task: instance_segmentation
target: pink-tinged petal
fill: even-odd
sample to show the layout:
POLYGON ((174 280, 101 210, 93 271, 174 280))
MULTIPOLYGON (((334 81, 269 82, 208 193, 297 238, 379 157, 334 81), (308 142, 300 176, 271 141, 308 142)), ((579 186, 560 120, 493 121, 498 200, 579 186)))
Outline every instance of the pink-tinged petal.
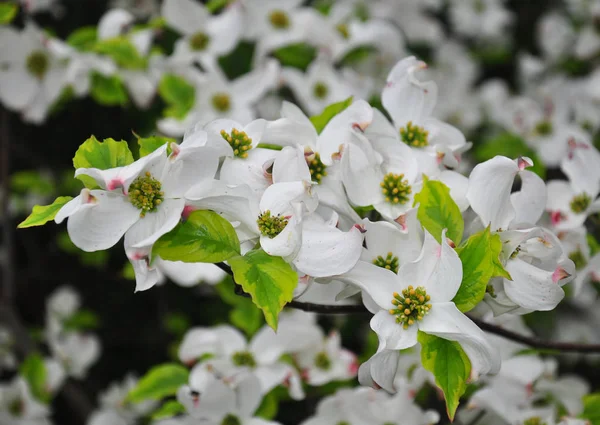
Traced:
POLYGON ((275 150, 256 148, 252 148, 248 153, 248 157, 244 159, 236 158, 226 158, 221 166, 220 175, 220 180, 231 185, 238 185, 242 184, 250 186, 256 193, 262 193, 272 182, 272 176, 265 171, 273 162, 279 152, 275 150))
POLYGON ((397 390, 394 385, 394 381, 398 368, 398 364, 400 356, 400 351, 385 349, 373 355, 369 361, 370 363, 370 373, 374 382, 383 389, 391 393, 395 393, 397 390))
POLYGON ((489 373, 497 373, 501 365, 501 359, 497 352, 486 339, 484 332, 467 317, 456 308, 455 304, 451 302, 445 303, 434 303, 428 314, 423 319, 419 324, 420 331, 459 343, 471 361, 472 365, 472 373, 476 376, 489 373))
POLYGON ((413 325, 405 329, 402 324, 396 323, 396 316, 392 315, 386 310, 382 310, 375 314, 371 320, 370 323, 372 330, 377 333, 380 340, 380 347, 390 350, 400 350, 412 347, 417 344, 417 333, 419 329, 419 326, 413 325))
POLYGON ((205 30, 205 25, 208 23, 210 15, 202 5, 191 0, 165 0, 162 6, 161 13, 165 20, 168 26, 186 35, 190 35, 200 31, 205 30))
POLYGON ((296 203, 303 202, 311 212, 316 208, 315 200, 312 196, 310 184, 308 182, 296 181, 294 182, 286 182, 273 184, 266 189, 260 201, 259 205, 262 212, 269 210, 272 215, 292 216, 295 212, 292 203, 296 203))
POLYGON ((472 208, 479 215, 485 227, 491 223, 491 229, 494 231, 501 228, 506 229, 515 216, 515 212, 510 200, 511 189, 516 175, 519 171, 519 167, 514 161, 502 156, 497 156, 489 160, 476 166, 471 173, 469 180, 469 187, 467 192, 467 196, 472 208))
POLYGON ((570 204, 573 199, 578 193, 574 191, 573 187, 566 181, 560 180, 552 180, 547 183, 547 199, 546 208, 549 212, 553 226, 558 230, 568 230, 577 228, 583 224, 587 216, 587 211, 576 213, 572 211, 570 204))
POLYGON ((107 249, 116 244, 130 227, 140 220, 140 210, 131 205, 127 197, 116 193, 112 193, 99 190, 93 190, 89 193, 94 199, 91 207, 84 207, 70 216, 67 225, 68 232, 71 240, 76 246, 85 251, 90 252, 107 249))
POLYGON ((516 212, 514 223, 518 224, 522 223, 535 224, 539 220, 545 209, 547 200, 546 187, 545 183, 538 175, 530 171, 524 170, 519 173, 522 182, 520 191, 514 193, 510 195, 511 202, 516 212))
POLYGON ((162 278, 162 275, 156 267, 150 265, 150 261, 148 255, 143 256, 135 255, 136 254, 131 255, 128 253, 129 260, 132 265, 134 270, 136 283, 135 292, 144 291, 149 289, 156 285, 162 278))
POLYGON ((380 184, 383 180, 384 175, 379 164, 369 160, 364 151, 359 147, 349 142, 345 147, 342 157, 341 165, 342 171, 342 179, 349 199, 353 204, 361 206, 368 206, 383 203, 385 199, 381 189, 380 184))
POLYGON ((267 236, 261 235, 260 240, 260 245, 267 254, 274 256, 281 256, 294 258, 300 248, 302 237, 301 227, 302 225, 297 215, 295 214, 289 218, 286 226, 278 235, 273 238, 267 236))
POLYGON ((188 149, 182 148, 176 156, 171 156, 166 166, 161 189, 168 198, 182 198, 188 190, 197 183, 202 181, 211 180, 215 177, 219 163, 219 155, 216 150, 205 147, 188 149))
POLYGON ((507 295, 514 303, 524 308, 532 310, 546 311, 554 309, 565 296, 563 289, 558 284, 553 281, 553 272, 540 269, 518 258, 518 257, 508 261, 505 267, 512 277, 512 281, 504 279, 504 288, 507 295))
POLYGON ((125 247, 142 248, 149 247, 162 236, 171 230, 180 222, 185 203, 184 199, 166 199, 158 208, 156 212, 149 212, 125 233, 125 247))
POLYGON ((305 153, 303 148, 299 146, 287 146, 282 149, 275 159, 273 165, 273 173, 273 183, 301 181, 311 181, 312 179, 305 156, 305 153))
POLYGON ((426 289, 427 293, 431 298, 431 302, 436 303, 450 301, 456 294, 460 286, 462 279, 462 264, 455 250, 450 247, 445 236, 445 230, 442 234, 442 242, 441 246, 429 232, 425 231, 425 236, 422 249, 419 258, 412 262, 402 265, 398 273, 401 287, 405 288, 411 285, 415 287, 422 286, 426 289))
POLYGON ((295 257, 292 261, 299 271, 313 277, 323 277, 336 275, 344 273, 350 270, 358 262, 362 249, 362 244, 364 236, 360 230, 354 227, 349 232, 343 232, 336 228, 329 228, 323 226, 319 228, 304 228, 302 232, 302 240, 300 249, 295 257))
POLYGON ((402 289, 399 285, 397 275, 387 269, 379 267, 369 262, 359 260, 355 266, 351 270, 336 279, 356 286, 366 293, 387 313, 388 310, 395 307, 392 303, 394 292, 398 292, 402 289))
POLYGON ((93 207, 96 203, 96 198, 92 195, 90 190, 86 188, 81 190, 80 195, 66 203, 58 212, 55 217, 55 221, 58 225, 67 218, 83 209, 89 208, 93 207))
POLYGON ((600 154, 596 148, 590 143, 589 138, 584 131, 582 135, 576 138, 572 137, 569 142, 569 151, 568 155, 564 156, 560 164, 562 170, 567 176, 575 190, 579 192, 585 192, 594 199, 600 191, 600 154))

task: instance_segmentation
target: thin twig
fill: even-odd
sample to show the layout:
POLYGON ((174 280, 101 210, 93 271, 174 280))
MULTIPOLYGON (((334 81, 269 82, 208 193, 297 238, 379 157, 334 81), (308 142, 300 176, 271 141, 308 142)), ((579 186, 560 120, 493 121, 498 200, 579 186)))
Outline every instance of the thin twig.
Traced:
MULTIPOLYGON (((600 353, 600 344, 584 344, 565 342, 546 341, 533 337, 526 336, 510 331, 498 326, 483 321, 467 314, 470 319, 483 330, 536 349, 544 349, 565 352, 592 353, 600 353)), ((326 314, 347 314, 368 313, 368 310, 362 305, 329 305, 291 301, 287 306, 305 311, 326 314)), ((244 292, 241 286, 236 283, 234 291, 238 295, 248 297, 251 296, 244 292)), ((233 275, 230 267, 222 263, 217 263, 217 266, 231 275, 233 275)))
POLYGON ((3 304, 11 305, 14 296, 13 243, 13 232, 9 209, 10 193, 10 149, 11 151, 9 120, 9 115, 6 109, 0 108, 0 125, 1 153, 2 184, 0 191, 2 210, 0 213, 2 220, 3 243, 4 249, 3 282, 0 289, 1 290, 0 299, 3 304))

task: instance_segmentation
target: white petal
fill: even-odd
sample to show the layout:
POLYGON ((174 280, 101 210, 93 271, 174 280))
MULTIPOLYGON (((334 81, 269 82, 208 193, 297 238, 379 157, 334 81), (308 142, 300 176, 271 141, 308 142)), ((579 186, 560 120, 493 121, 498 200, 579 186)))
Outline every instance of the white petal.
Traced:
POLYGON ((254 70, 238 78, 231 83, 232 93, 235 93, 235 100, 244 105, 250 105, 255 103, 270 89, 274 87, 277 81, 280 68, 279 64, 275 59, 271 59, 262 67, 254 70))
POLYGON ((354 204, 360 206, 366 206, 379 204, 384 202, 384 196, 381 190, 380 184, 383 180, 384 175, 378 164, 369 161, 364 151, 354 144, 350 143, 345 146, 341 163, 342 171, 342 178, 349 200, 354 204))
POLYGON ((374 382, 387 391, 391 393, 395 393, 396 389, 394 385, 394 380, 398 367, 398 363, 400 355, 400 351, 385 349, 375 354, 369 361, 370 363, 370 372, 374 382))
POLYGON ((536 174, 527 170, 524 170, 519 173, 522 182, 521 191, 511 194, 510 199, 513 206, 516 212, 514 222, 518 224, 521 223, 535 224, 540 218, 546 207, 546 187, 544 181, 536 174))
POLYGON ((40 85, 24 68, 14 67, 8 70, 0 72, 0 99, 7 108, 18 111, 23 109, 31 103, 40 89, 40 85))
POLYGON ((187 35, 191 35, 198 31, 201 31, 209 20, 209 15, 203 6, 191 0, 165 0, 162 6, 161 13, 168 25, 177 31, 187 35))
POLYGON ((242 32, 244 28, 242 9, 241 5, 233 3, 220 14, 211 16, 206 27, 208 35, 210 36, 210 45, 211 53, 216 56, 220 56, 228 53, 233 50, 239 41, 242 32))
POLYGON ((454 303, 450 302, 446 303, 437 303, 433 304, 431 309, 419 324, 420 330, 433 335, 459 343, 471 361, 472 365, 472 372, 476 375, 490 373, 497 373, 500 368, 501 364, 500 358, 497 351, 489 344, 482 330, 477 327, 471 320, 457 309, 454 303))
POLYGON ((157 260, 157 267, 171 280, 177 284, 184 287, 191 287, 203 282, 213 285, 222 281, 228 274, 214 264, 202 263, 186 263, 179 261, 171 261, 157 260))
POLYGON ((438 179, 450 188, 450 195, 454 201, 455 201, 461 212, 466 211, 469 206, 469 202, 466 195, 468 190, 469 183, 469 179, 461 174, 451 170, 443 170, 438 177, 438 179))
POLYGON ((162 236, 174 228, 180 222, 185 203, 185 199, 166 199, 158 208, 156 212, 149 212, 127 231, 125 238, 125 246, 137 248, 148 247, 153 244, 162 236))
POLYGON ((402 324, 396 323, 396 317, 388 312, 387 310, 382 310, 375 314, 370 322, 371 327, 377 334, 383 347, 384 348, 390 350, 400 350, 412 347, 417 344, 417 333, 419 329, 419 326, 413 325, 405 329, 402 324))
POLYGON ((284 216, 293 215, 295 212, 291 203, 304 202, 311 206, 314 201, 311 197, 310 190, 310 186, 306 182, 296 181, 294 182, 286 182, 273 184, 266 189, 260 201, 260 209, 262 212, 269 210, 272 216, 280 214, 284 216))
POLYGON ((267 254, 274 256, 281 256, 294 258, 300 248, 302 237, 301 223, 300 223, 297 215, 292 215, 288 220, 286 227, 276 236, 273 239, 267 236, 261 235, 260 240, 260 245, 267 254))
POLYGON ((308 165, 304 154, 304 150, 299 146, 293 147, 287 146, 282 149, 275 159, 272 174, 274 183, 300 181, 308 181, 312 180, 308 165))
POLYGON ((527 309, 545 311, 554 309, 564 297, 564 291, 557 283, 553 282, 553 272, 543 270, 521 260, 518 257, 508 261, 505 267, 512 277, 512 281, 505 279, 504 286, 506 293, 510 299, 518 305, 527 309))
POLYGON ((103 40, 121 35, 125 30, 135 19, 131 13, 123 9, 112 9, 103 15, 98 25, 98 39, 103 40))
POLYGON ((338 279, 356 286, 370 295, 380 308, 386 311, 395 307, 392 303, 394 293, 402 289, 399 285, 396 274, 384 268, 379 267, 369 262, 359 260, 353 269, 338 277, 338 279))

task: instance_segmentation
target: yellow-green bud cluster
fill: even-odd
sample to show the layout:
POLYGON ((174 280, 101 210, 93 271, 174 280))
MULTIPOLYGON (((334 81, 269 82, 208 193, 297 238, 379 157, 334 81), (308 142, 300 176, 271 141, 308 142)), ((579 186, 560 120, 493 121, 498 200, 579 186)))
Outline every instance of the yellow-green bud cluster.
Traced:
POLYGON ((314 96, 318 99, 323 99, 327 96, 329 89, 327 85, 323 82, 321 81, 317 81, 313 86, 313 92, 314 96))
POLYGON ((241 423, 240 419, 236 416, 232 414, 227 414, 223 419, 221 423, 221 425, 241 425, 241 423))
POLYGON ((415 288, 411 285, 402 291, 402 295, 394 293, 392 303, 396 308, 390 309, 389 314, 396 316, 396 322, 402 325, 404 329, 408 329, 409 326, 413 325, 416 321, 420 321, 431 310, 430 297, 423 286, 415 288))
POLYGON ((428 140, 429 132, 422 127, 413 125, 412 121, 409 121, 406 126, 400 129, 400 136, 402 141, 410 146, 419 148, 428 146, 428 140))
POLYGON ((26 67, 29 73, 33 75, 39 79, 42 79, 46 73, 49 67, 49 62, 48 55, 42 51, 37 50, 32 52, 26 59, 26 67))
POLYGON ((201 51, 205 50, 209 43, 210 37, 206 33, 202 32, 197 32, 190 37, 189 41, 189 45, 192 50, 197 51, 201 51))
POLYGON ((16 398, 10 402, 8 406, 8 410, 10 414, 16 417, 19 417, 24 413, 25 405, 24 401, 20 398, 16 398))
POLYGON ((256 362, 253 355, 250 352, 246 351, 241 351, 239 352, 235 352, 232 357, 232 360, 235 365, 240 366, 245 366, 254 367, 256 366, 256 362))
POLYGON ((341 23, 335 26, 339 34, 341 34, 344 39, 348 39, 350 36, 350 32, 347 24, 343 23, 341 23))
POLYGON ((319 352, 315 357, 314 363, 316 368, 323 370, 329 370, 331 367, 331 361, 327 353, 323 351, 324 352, 319 352))
POLYGON ((164 192, 161 191, 161 183, 148 172, 146 172, 144 176, 141 176, 134 180, 129 189, 129 199, 132 205, 141 210, 140 217, 144 217, 147 212, 155 212, 160 204, 163 202, 164 192))
POLYGON ((212 98, 212 104, 215 109, 220 112, 226 112, 230 110, 231 106, 230 96, 228 94, 224 93, 216 93, 212 98))
POLYGON ((397 256, 394 256, 392 252, 388 252, 387 256, 385 258, 381 255, 374 259, 373 262, 374 265, 393 271, 391 272, 397 273, 399 268, 399 261, 397 256))
POLYGON ((551 122, 546 120, 542 120, 537 123, 535 127, 535 131, 538 135, 542 135, 543 136, 551 134, 553 130, 553 126, 551 122))
POLYGON ((493 285, 492 284, 488 284, 486 287, 486 293, 491 294, 489 295, 493 298, 496 298, 495 290, 493 285))
POLYGON ((389 173, 385 175, 383 180, 380 184, 384 196, 386 201, 393 204, 404 204, 409 201, 409 196, 412 192, 412 188, 404 178, 404 174, 399 174, 389 173))
POLYGON ((248 137, 246 133, 238 130, 234 128, 229 135, 225 130, 221 130, 220 134, 229 144, 232 147, 234 155, 235 156, 243 159, 248 157, 248 152, 252 147, 252 139, 248 137))
POLYGON ((534 416, 536 417, 531 417, 527 419, 523 422, 523 425, 546 425, 546 421, 545 423, 539 416, 534 416))
POLYGON ((285 11, 277 9, 272 11, 269 15, 269 20, 271 24, 274 28, 281 29, 287 29, 290 25, 290 21, 288 16, 285 11))
POLYGON ((570 204, 571 210, 575 213, 581 213, 585 211, 589 207, 591 203, 591 198, 586 192, 581 194, 577 195, 571 200, 570 204))
POLYGON ((308 165, 311 176, 312 181, 320 184, 323 177, 327 176, 326 166, 321 162, 319 153, 314 153, 316 154, 310 156, 307 160, 308 165))
POLYGON ((288 223, 288 219, 279 215, 275 216, 271 216, 270 210, 268 210, 261 214, 260 214, 257 220, 258 227, 261 234, 270 238, 276 237, 285 228, 288 223))
POLYGON ((584 256, 581 250, 577 250, 570 253, 569 252, 568 258, 572 260, 575 265, 576 269, 579 270, 583 269, 587 264, 586 258, 584 256))
POLYGON ((516 258, 521 250, 522 249, 520 245, 516 247, 516 248, 511 254, 509 258, 512 259, 516 258))

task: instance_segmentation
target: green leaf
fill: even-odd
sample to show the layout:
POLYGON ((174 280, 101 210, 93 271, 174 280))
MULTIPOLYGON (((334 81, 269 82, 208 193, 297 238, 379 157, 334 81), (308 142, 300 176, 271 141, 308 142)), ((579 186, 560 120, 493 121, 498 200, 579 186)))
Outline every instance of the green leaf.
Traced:
POLYGON ((421 345, 421 360, 424 368, 434 374, 436 383, 443 392, 445 397, 448 417, 453 420, 461 396, 465 393, 467 386, 466 384, 471 372, 471 363, 467 355, 458 343, 444 339, 418 331, 418 340, 421 345))
POLYGON ((128 96, 125 88, 121 80, 118 75, 110 76, 105 76, 97 72, 92 72, 91 77, 91 90, 90 92, 93 99, 98 103, 104 106, 117 106, 126 104, 128 100, 128 96))
POLYGON ((262 250, 262 249, 248 251, 244 256, 229 258, 229 264, 232 269, 235 281, 240 284, 245 292, 251 295, 252 300, 263 312, 267 323, 276 331, 278 315, 284 305, 292 300, 293 291, 297 285, 298 279, 297 274, 283 258, 271 256, 262 250))
POLYGON ((321 114, 309 118, 316 129, 317 133, 322 133, 321 132, 326 126, 332 118, 343 111, 352 104, 353 99, 354 98, 350 97, 345 100, 340 102, 334 103, 326 107, 321 114))
POLYGON ((296 43, 298 44, 293 44, 277 49, 273 52, 273 56, 278 59, 282 66, 287 66, 296 68, 305 71, 317 56, 317 49, 314 47, 304 43, 296 43))
POLYGON ((209 0, 206 4, 205 6, 207 10, 211 13, 215 13, 229 4, 231 0, 209 0))
POLYGON ((65 42, 78 50, 83 51, 91 51, 94 49, 97 39, 97 28, 94 26, 87 26, 76 29, 73 33, 71 33, 65 42))
POLYGON ((123 68, 137 70, 147 68, 147 62, 146 58, 142 57, 135 46, 127 37, 120 36, 112 38, 98 41, 94 47, 95 52, 106 55, 113 59, 117 65, 123 68))
POLYGON ((458 245, 461 241, 464 228, 464 222, 460 210, 450 195, 450 190, 445 184, 439 181, 430 180, 424 177, 424 182, 422 190, 414 196, 414 204, 420 203, 418 210, 417 216, 424 228, 441 244, 442 229, 447 229, 446 236, 458 245))
POLYGON ((520 156, 526 156, 532 159, 535 165, 529 169, 544 179, 546 175, 546 168, 535 152, 528 146, 523 139, 516 135, 509 133, 503 133, 483 143, 477 144, 474 150, 475 157, 480 162, 486 161, 498 155, 502 155, 511 158, 516 158, 520 156))
POLYGON ((166 143, 175 142, 175 139, 166 137, 157 136, 153 136, 145 138, 140 137, 136 135, 139 146, 139 156, 143 157, 151 153, 166 143))
POLYGON ((174 261, 216 263, 240 254, 240 243, 234 228, 228 221, 215 212, 206 210, 193 211, 184 223, 178 225, 171 231, 163 236, 154 244, 153 253, 165 260, 174 261))
POLYGON ((229 318, 233 325, 242 330, 250 337, 264 324, 263 314, 253 303, 249 298, 236 295, 234 289, 234 281, 229 275, 224 281, 215 286, 215 288, 224 302, 233 307, 229 312, 229 318))
POLYGON ((261 403, 254 414, 254 416, 262 418, 268 420, 274 419, 277 414, 279 405, 279 400, 276 391, 272 390, 263 397, 261 403))
POLYGON ((484 230, 473 235, 461 246, 457 250, 463 266, 463 278, 459 289, 453 300, 459 310, 463 312, 467 312, 476 306, 484 297, 489 280, 493 277, 499 276, 511 279, 510 275, 504 268, 499 258, 502 251, 502 242, 498 234, 491 234, 489 226, 484 230))
POLYGON ((590 255, 592 256, 599 252, 600 252, 600 244, 591 233, 587 233, 586 238, 587 241, 590 248, 590 255))
POLYGON ((34 206, 31 214, 22 222, 18 226, 18 228, 26 228, 36 226, 40 226, 46 224, 48 221, 53 220, 60 209, 73 198, 69 196, 57 197, 52 204, 45 206, 38 205, 34 206))
POLYGON ((164 319, 163 326, 173 335, 178 338, 182 338, 189 328, 191 327, 189 319, 182 313, 168 313, 164 319))
POLYGON ((193 85, 188 82, 182 77, 172 74, 165 74, 160 81, 158 88, 158 93, 168 106, 164 111, 164 115, 167 117, 171 117, 182 120, 193 107, 195 102, 195 89, 193 85))
POLYGON ((27 356, 19 368, 19 372, 24 379, 26 380, 33 395, 36 399, 46 404, 51 400, 51 395, 47 389, 46 384, 47 373, 44 361, 41 355, 37 353, 34 353, 27 356))
POLYGON ((230 51, 227 55, 221 56, 218 59, 219 65, 229 80, 233 80, 241 76, 250 72, 253 68, 252 58, 253 58, 255 48, 255 44, 247 41, 240 41, 234 50, 230 51))
POLYGON ((371 46, 358 46, 348 52, 344 56, 344 57, 338 62, 344 66, 354 66, 361 62, 373 54, 378 50, 371 46))
POLYGON ((600 393, 594 393, 583 396, 583 400, 584 410, 579 416, 579 418, 586 419, 590 421, 592 425, 600 425, 600 393))
POLYGON ((165 397, 172 396, 176 394, 179 387, 188 383, 189 372, 187 368, 178 364, 167 363, 155 366, 140 379, 137 384, 127 395, 126 400, 133 403, 137 403, 148 400, 159 400, 165 397))
POLYGON ((50 176, 41 174, 38 170, 23 170, 11 174, 10 179, 10 187, 12 191, 23 194, 30 193, 45 196, 51 195, 55 191, 55 186, 53 180, 50 176))
POLYGON ((186 409, 182 404, 175 400, 170 400, 165 403, 157 410, 151 415, 151 420, 158 420, 170 418, 175 416, 179 414, 185 413, 186 409))
POLYGON ((18 6, 14 3, 4 2, 6 3, 0 3, 0 24, 5 25, 11 23, 16 16, 18 11, 18 6))
MULTIPOLYGON (((93 135, 78 147, 73 160, 74 169, 83 168, 96 168, 102 170, 128 165, 134 162, 133 156, 126 141, 116 141, 112 138, 106 139, 102 142, 98 141, 93 135)), ((87 188, 92 189, 99 187, 94 179, 85 175, 81 175, 76 178, 81 180, 87 188)))
POLYGON ((99 319, 97 314, 92 311, 83 309, 78 311, 71 316, 63 322, 63 325, 66 329, 76 331, 89 330, 98 328, 99 324, 99 319))

